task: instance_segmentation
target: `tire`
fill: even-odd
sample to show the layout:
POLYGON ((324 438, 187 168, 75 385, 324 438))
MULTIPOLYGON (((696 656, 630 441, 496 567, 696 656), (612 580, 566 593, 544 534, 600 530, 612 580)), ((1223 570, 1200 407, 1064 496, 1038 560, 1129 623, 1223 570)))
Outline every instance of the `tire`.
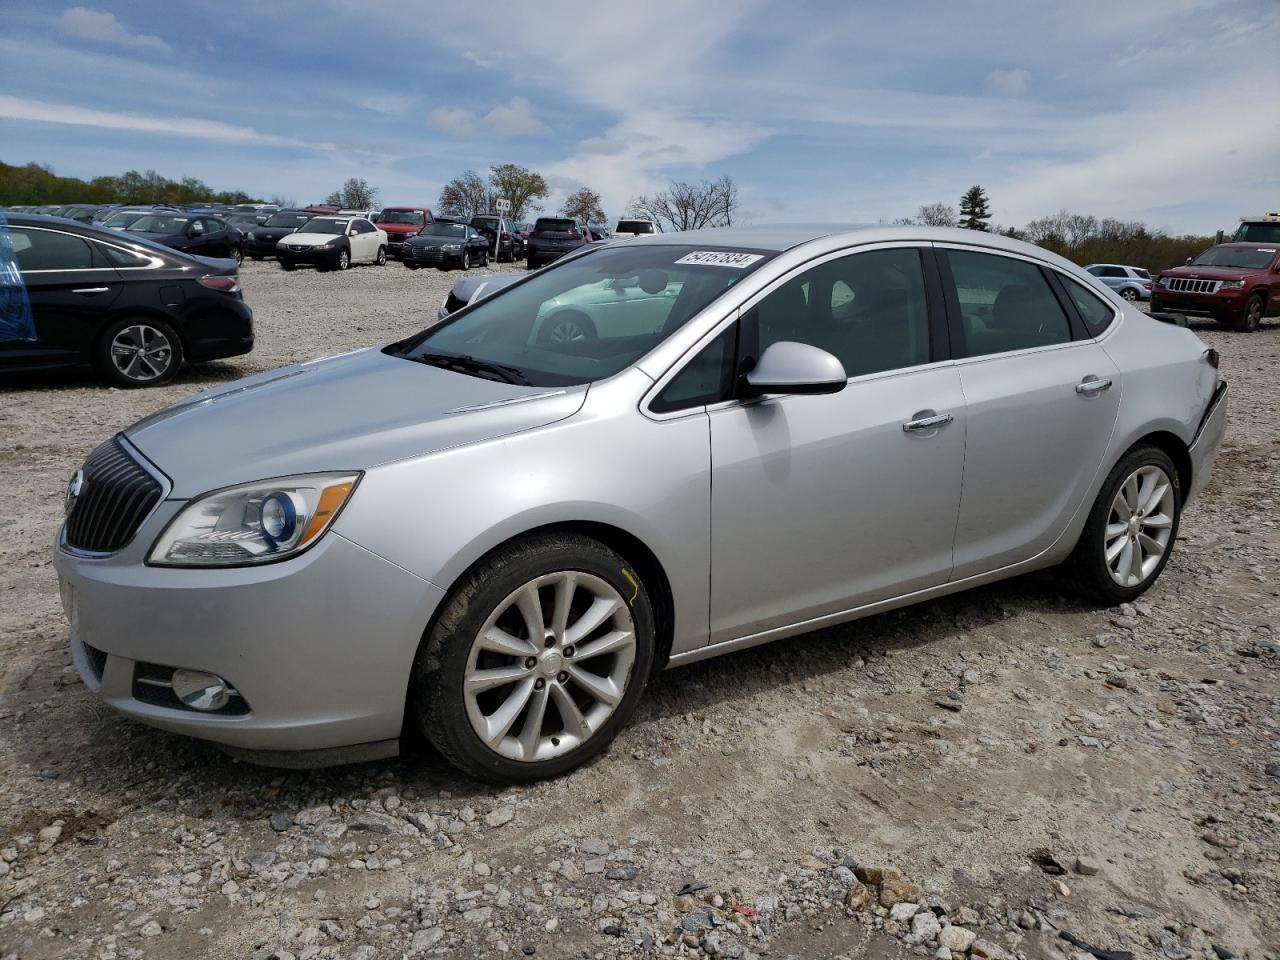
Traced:
POLYGON ((479 265, 481 268, 486 268, 489 263, 489 252, 487 249, 482 255, 481 261, 479 265))
POLYGON ((468 271, 471 266, 470 250, 463 250, 460 260, 460 266, 463 271, 468 271))
POLYGON ((296 264, 285 260, 279 260, 279 264, 282 270, 287 271, 294 271, 296 268, 296 264))
POLYGON ((404 265, 407 269, 414 270, 418 269, 419 265, 415 263, 411 263, 406 261, 404 265))
POLYGON ((126 388, 136 388, 158 386, 171 380, 182 367, 184 357, 181 339, 171 325, 163 320, 148 318, 124 318, 109 325, 100 336, 95 346, 95 365, 105 379, 115 386, 126 388))
POLYGON ((539 343, 562 343, 591 341, 597 339, 597 328, 588 315, 579 310, 566 309, 558 311, 547 318, 543 323, 537 338, 539 343))
POLYGON ((526 783, 563 774, 603 752, 634 712, 654 667, 656 636, 652 606, 643 584, 622 557, 598 542, 574 533, 541 535, 504 547, 479 563, 453 589, 419 647, 410 684, 408 714, 421 733, 457 768, 476 779, 498 784, 526 783), (474 694, 466 692, 466 678, 493 669, 508 669, 520 678, 474 694), (613 605, 606 618, 572 644, 572 628, 585 625, 587 610, 599 611, 601 601, 613 605), (553 625, 557 595, 569 584, 568 630, 556 631, 553 625), (530 630, 518 598, 533 596, 532 612, 540 621, 530 630), (502 631, 502 649, 480 647, 481 636, 492 635, 495 628, 502 631), (583 658, 580 647, 599 647, 612 637, 608 652, 583 658), (541 704, 543 713, 538 727, 530 725, 530 712, 541 704), (503 707, 512 711, 504 729, 496 729, 503 707))
POLYGON ((1154 446, 1140 445, 1129 451, 1109 473, 1090 512, 1080 539, 1067 563, 1081 592, 1107 605, 1113 605, 1134 600, 1152 586, 1161 574, 1176 542, 1183 497, 1175 464, 1164 451, 1154 446), (1124 569, 1126 550, 1133 559, 1135 549, 1139 569, 1124 569), (1128 505, 1136 499, 1142 512, 1130 517, 1128 505), (1162 547, 1157 557, 1147 548, 1155 542, 1162 547), (1157 496, 1161 483, 1167 488, 1157 496), (1110 561, 1107 554, 1116 551, 1110 561))
POLYGON ((376 265, 381 266, 385 266, 387 263, 387 251, 385 246, 380 246, 375 260, 376 265))
POLYGON ((536 263, 532 259, 528 259, 526 263, 526 268, 529 272, 538 269, 536 263))
POLYGON ((265 258, 261 255, 256 254, 252 254, 251 259, 256 262, 261 262, 265 258))
POLYGON ((350 267, 351 263, 350 251, 347 249, 340 249, 337 254, 334 261, 333 268, 339 271, 345 271, 350 267))
POLYGON ((1265 311, 1265 296, 1261 293, 1254 293, 1247 300, 1243 312, 1232 322, 1232 328, 1240 332, 1253 332, 1258 329, 1265 311))
POLYGON ((1133 288, 1125 288, 1120 293, 1121 297, 1129 303, 1135 303, 1139 298, 1139 294, 1137 290, 1133 288))
POLYGON ((244 260, 244 255, 242 247, 236 247, 233 251, 233 258, 238 264, 242 264, 244 260))

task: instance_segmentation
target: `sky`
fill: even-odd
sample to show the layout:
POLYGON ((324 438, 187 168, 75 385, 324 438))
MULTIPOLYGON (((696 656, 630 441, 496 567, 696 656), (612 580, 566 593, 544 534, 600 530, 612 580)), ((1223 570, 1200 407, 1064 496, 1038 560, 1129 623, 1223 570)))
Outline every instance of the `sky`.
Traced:
POLYGON ((138 169, 301 203, 318 201, 352 175, 367 179, 388 203, 434 204, 445 181, 467 170, 513 161, 545 174, 550 213, 579 185, 598 190, 611 219, 625 212, 630 198, 680 180, 735 178, 746 222, 872 222, 914 215, 922 203, 952 203, 973 183, 987 189, 996 223, 1013 227, 1060 209, 1146 223, 1173 232, 1209 233, 1280 205, 1280 0, 997 0, 884 2, 725 0, 430 3, 419 0, 313 0, 60 3, 56 0, 4 0, 6 28, 0 38, 0 161, 50 164, 59 174, 86 178, 138 169))

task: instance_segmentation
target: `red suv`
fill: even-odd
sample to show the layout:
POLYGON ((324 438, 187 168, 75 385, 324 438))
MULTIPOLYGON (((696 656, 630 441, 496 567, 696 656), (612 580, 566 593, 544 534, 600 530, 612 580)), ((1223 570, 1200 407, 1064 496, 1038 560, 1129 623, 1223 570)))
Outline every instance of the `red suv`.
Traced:
POLYGON ((1186 265, 1161 272, 1152 291, 1151 309, 1153 313, 1164 312, 1212 318, 1224 326, 1245 332, 1255 330, 1265 316, 1280 316, 1280 243, 1231 242, 1211 247, 1186 265))
POLYGON ((388 255, 399 257, 406 237, 417 234, 424 225, 434 222, 434 218, 430 209, 426 207, 398 206, 389 206, 383 208, 374 219, 377 226, 387 233, 387 245, 388 255))

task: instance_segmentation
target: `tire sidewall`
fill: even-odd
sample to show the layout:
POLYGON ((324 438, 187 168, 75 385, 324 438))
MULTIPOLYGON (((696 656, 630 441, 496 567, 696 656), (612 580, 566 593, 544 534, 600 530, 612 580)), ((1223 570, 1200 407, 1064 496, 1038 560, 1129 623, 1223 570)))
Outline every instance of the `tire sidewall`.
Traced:
POLYGON ((415 659, 408 714, 422 734, 456 765, 473 776, 497 783, 529 782, 560 775, 602 753, 633 714, 652 674, 656 645, 655 621, 649 596, 635 571, 618 555, 595 541, 573 535, 555 535, 519 543, 476 565, 445 600, 415 659), (545 761, 526 763, 505 758, 485 745, 469 724, 462 687, 464 673, 474 639, 492 611, 518 587, 542 575, 565 570, 583 571, 607 581, 628 601, 636 635, 636 654, 625 695, 603 726, 576 750, 545 761))
POLYGON ((164 385, 175 377, 184 364, 185 355, 181 339, 172 325, 163 320, 149 317, 128 317, 113 322, 103 331, 95 345, 94 362, 101 376, 115 386, 130 389, 142 389, 164 385), (170 365, 166 372, 159 377, 146 381, 136 381, 127 377, 116 368, 110 357, 110 345, 118 333, 124 328, 136 324, 140 324, 152 327, 161 332, 170 341, 172 353, 170 365))
POLYGON ((1177 544, 1184 496, 1176 466, 1168 455, 1157 447, 1144 445, 1133 449, 1122 458, 1107 476, 1088 518, 1076 551, 1077 572, 1086 590, 1109 604, 1130 602, 1149 590, 1159 579, 1177 544), (1123 587, 1113 579, 1105 559, 1105 530, 1113 501, 1123 483, 1134 471, 1149 465, 1160 467, 1170 479, 1173 487, 1175 511, 1168 544, 1154 572, 1138 586, 1123 587))

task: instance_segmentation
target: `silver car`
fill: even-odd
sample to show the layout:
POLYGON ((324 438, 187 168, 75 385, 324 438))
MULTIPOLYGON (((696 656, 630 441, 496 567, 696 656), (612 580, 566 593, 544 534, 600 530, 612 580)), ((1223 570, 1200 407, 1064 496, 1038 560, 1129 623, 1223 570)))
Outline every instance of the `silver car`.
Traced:
POLYGON ((499 783, 563 773, 603 750, 630 717, 654 672, 1058 564, 1088 593, 1109 604, 1136 599, 1159 577, 1175 542, 1181 511, 1208 482, 1227 414, 1216 358, 1190 331, 1147 318, 1071 263, 1026 243, 969 231, 894 226, 862 230, 734 228, 652 236, 580 251, 398 343, 288 367, 210 390, 144 419, 99 447, 72 479, 55 552, 76 666, 88 687, 126 715, 271 764, 310 765, 393 755, 411 726, 469 775, 499 783), (546 333, 568 319, 590 335, 565 340, 546 333))
POLYGON ((1153 280, 1145 268, 1114 264, 1089 264, 1084 269, 1129 302, 1146 301, 1151 300, 1153 280))

